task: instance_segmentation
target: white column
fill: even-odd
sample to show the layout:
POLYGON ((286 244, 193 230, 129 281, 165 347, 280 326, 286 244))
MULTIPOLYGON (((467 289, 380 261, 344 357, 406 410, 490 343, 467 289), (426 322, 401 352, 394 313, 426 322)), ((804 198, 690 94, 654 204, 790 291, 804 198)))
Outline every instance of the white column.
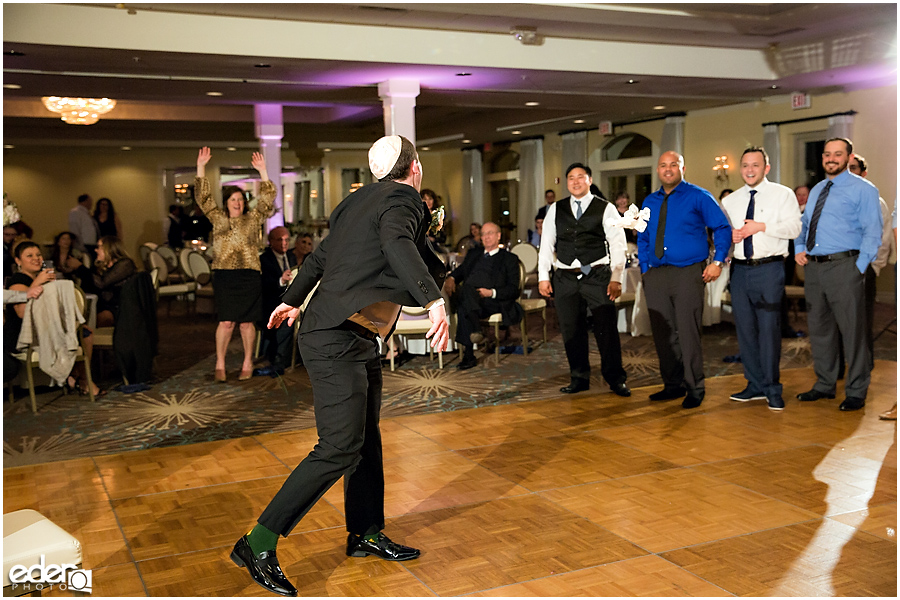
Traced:
POLYGON ((770 181, 785 185, 789 185, 789 183, 782 181, 781 164, 781 150, 779 126, 776 124, 767 124, 764 128, 763 146, 769 157, 770 167, 770 171, 767 177, 770 181))
POLYGON ((260 152, 265 159, 267 172, 270 179, 276 187, 276 197, 274 202, 275 214, 267 221, 265 233, 278 226, 283 226, 285 223, 283 207, 283 195, 281 177, 281 142, 284 133, 282 104, 255 104, 254 109, 256 135, 260 144, 260 152))
POLYGON ((407 138, 414 144, 416 143, 415 128, 415 100, 420 92, 419 80, 411 79, 391 79, 378 84, 378 93, 383 102, 385 130, 385 135, 401 135, 407 138))

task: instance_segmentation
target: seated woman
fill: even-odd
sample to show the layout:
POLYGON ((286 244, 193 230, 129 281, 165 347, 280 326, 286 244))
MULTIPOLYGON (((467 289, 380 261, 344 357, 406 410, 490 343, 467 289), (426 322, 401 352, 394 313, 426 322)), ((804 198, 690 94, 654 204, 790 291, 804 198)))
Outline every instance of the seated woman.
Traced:
POLYGON ((128 256, 120 239, 114 236, 104 236, 98 240, 96 249, 97 257, 93 277, 93 286, 99 297, 97 312, 97 327, 104 327, 114 326, 117 318, 122 284, 136 272, 135 262, 128 256))
POLYGON ((56 275, 75 281, 79 285, 86 279, 92 278, 90 271, 82 261, 82 253, 74 247, 76 235, 68 231, 63 231, 55 237, 50 256, 56 275))
MULTIPOLYGON (((19 272, 11 276, 7 284, 9 290, 31 292, 49 282, 57 280, 53 269, 43 269, 44 259, 37 244, 28 240, 19 243, 14 250, 14 256, 19 272)), ((10 351, 15 347, 19 337, 26 308, 26 303, 11 303, 5 307, 4 338, 4 348, 10 351)), ((86 377, 84 367, 90 360, 93 340, 87 335, 84 339, 84 347, 87 363, 81 362, 76 364, 66 382, 67 390, 73 390, 77 387, 82 394, 87 394, 86 377)), ((93 396, 98 397, 105 394, 94 384, 93 396)))

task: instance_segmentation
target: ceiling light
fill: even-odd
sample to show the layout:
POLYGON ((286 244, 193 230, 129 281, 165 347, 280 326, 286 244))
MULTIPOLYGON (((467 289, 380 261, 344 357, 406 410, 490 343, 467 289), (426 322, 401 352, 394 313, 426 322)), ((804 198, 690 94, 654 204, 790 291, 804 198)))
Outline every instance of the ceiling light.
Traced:
POLYGON ((585 123, 585 120, 583 119, 577 119, 572 122, 576 124, 581 124, 585 123))
POLYGON ((332 151, 331 148, 325 148, 324 147, 323 152, 330 152, 332 151))
POLYGON ((461 73, 456 73, 456 76, 459 77, 464 77, 471 76, 472 74, 468 72, 459 72, 461 73))
POLYGON ((60 114, 62 120, 68 124, 90 125, 96 123, 100 116, 112 110, 116 106, 116 101, 108 98, 71 98, 54 96, 52 97, 43 97, 42 101, 47 109, 60 114))
POLYGON ((227 147, 226 150, 229 151, 235 151, 238 149, 235 147, 227 147))
POLYGON ((520 135, 522 132, 518 130, 513 130, 515 131, 511 131, 511 134, 514 135, 520 135))
POLYGON ((14 149, 15 146, 11 144, 5 144, 4 147, 4 149, 14 149))
POLYGON ((628 81, 627 79, 627 84, 635 84, 639 83, 639 81, 634 79, 629 79, 628 81))
POLYGON ((529 106, 531 107, 540 105, 540 103, 536 101, 530 101, 525 103, 525 106, 529 106))
POLYGON ((256 68, 271 68, 271 65, 269 64, 264 63, 254 64, 255 69, 256 68))
POLYGON ((471 140, 469 139, 464 139, 463 138, 462 143, 467 144, 471 143, 471 140))
POLYGON ((3 88, 5 89, 16 90, 21 89, 21 86, 17 84, 13 84, 9 83, 11 84, 3 84, 3 88))
POLYGON ((425 151, 429 151, 430 149, 430 147, 426 146, 425 147, 421 147, 420 150, 425 151))
POLYGON ((653 107, 653 110, 663 110, 667 107, 664 105, 657 105, 653 107))
POLYGON ((777 85, 773 85, 769 88, 773 90, 779 89, 779 86, 777 85))
POLYGON ((207 91, 206 95, 216 97, 221 96, 224 94, 222 92, 212 91, 208 92, 207 91))
POLYGON ((22 52, 15 50, 9 50, 2 53, 6 56, 24 56, 26 55, 22 52))
POLYGON ((128 151, 132 149, 130 146, 123 146, 122 145, 121 150, 126 151, 128 151))

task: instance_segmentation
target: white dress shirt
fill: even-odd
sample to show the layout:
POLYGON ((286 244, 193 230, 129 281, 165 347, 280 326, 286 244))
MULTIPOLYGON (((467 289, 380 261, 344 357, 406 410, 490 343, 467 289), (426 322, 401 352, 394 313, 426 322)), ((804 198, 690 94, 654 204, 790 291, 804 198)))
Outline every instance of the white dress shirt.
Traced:
POLYGON ((756 190, 754 215, 752 220, 765 224, 766 230, 752 235, 753 257, 745 257, 743 241, 733 245, 733 257, 742 261, 749 258, 759 259, 774 256, 787 256, 789 240, 796 238, 801 232, 801 215, 799 206, 793 190, 783 185, 771 182, 764 178, 755 188, 745 185, 722 200, 722 204, 733 229, 741 229, 744 225, 750 198, 751 189, 756 190))
MULTIPOLYGON (((279 254, 273 250, 273 255, 274 255, 279 266, 282 270, 282 274, 285 271, 291 270, 291 268, 286 254, 279 254)), ((282 287, 286 287, 291 282, 285 282, 283 278, 279 278, 279 285, 282 287)))
MULTIPOLYGON (((599 199, 595 199, 606 204, 603 215, 603 226, 609 250, 609 255, 591 263, 592 267, 604 264, 609 264, 611 269, 611 282, 622 283, 626 261, 627 243, 623 228, 614 225, 620 220, 620 216, 614 205, 599 199)), ((570 264, 561 263, 555 256, 555 252, 557 236, 556 225, 556 211, 560 205, 569 205, 575 217, 576 205, 566 199, 555 203, 549 206, 544 220, 539 253, 539 281, 550 281, 550 267, 570 269, 582 267, 581 263, 577 258, 570 264)), ((572 199, 581 202, 582 215, 586 211, 595 197, 589 193, 583 197, 572 199)))
POLYGON ((77 236, 77 240, 75 240, 75 247, 82 251, 85 250, 85 245, 95 246, 98 239, 99 227, 87 208, 81 204, 77 204, 68 214, 69 230, 77 236))

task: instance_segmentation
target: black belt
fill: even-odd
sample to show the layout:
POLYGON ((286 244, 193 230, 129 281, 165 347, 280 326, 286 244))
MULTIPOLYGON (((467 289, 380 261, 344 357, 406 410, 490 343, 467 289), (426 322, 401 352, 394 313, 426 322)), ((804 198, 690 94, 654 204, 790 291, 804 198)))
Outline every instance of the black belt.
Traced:
POLYGON ((732 262, 737 265, 752 266, 757 266, 774 262, 783 261, 785 257, 779 256, 770 256, 766 257, 757 259, 748 259, 744 260, 733 258, 732 262))
POLYGON ((375 340, 378 334, 375 333, 363 326, 351 320, 345 320, 342 324, 338 326, 338 329, 342 329, 351 331, 369 340, 375 340))
POLYGON ((816 262, 826 262, 838 260, 859 255, 860 251, 858 250, 850 250, 842 252, 826 255, 813 255, 807 254, 807 258, 811 261, 816 262))

